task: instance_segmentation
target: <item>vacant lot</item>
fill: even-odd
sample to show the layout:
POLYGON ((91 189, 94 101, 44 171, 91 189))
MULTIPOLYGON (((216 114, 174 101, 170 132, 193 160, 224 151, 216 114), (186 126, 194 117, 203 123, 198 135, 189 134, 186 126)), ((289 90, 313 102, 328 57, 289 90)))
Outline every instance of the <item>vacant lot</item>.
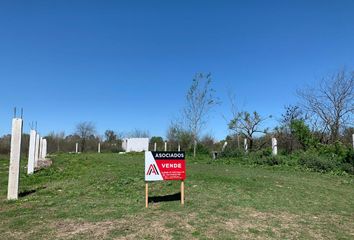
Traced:
POLYGON ((191 158, 187 159, 186 201, 184 208, 179 201, 158 201, 178 199, 179 182, 160 182, 152 183, 151 196, 167 196, 163 198, 152 198, 155 202, 150 204, 150 209, 145 209, 143 154, 120 155, 116 154, 84 154, 74 155, 65 154, 52 157, 53 164, 50 168, 41 170, 30 176, 25 175, 26 158, 22 160, 20 187, 21 195, 18 201, 6 201, 8 165, 8 157, 1 157, 0 164, 0 229, 1 239, 209 239, 267 239, 272 238, 305 239, 354 239, 354 178, 274 168, 252 167, 211 163, 202 159, 195 161, 191 158))

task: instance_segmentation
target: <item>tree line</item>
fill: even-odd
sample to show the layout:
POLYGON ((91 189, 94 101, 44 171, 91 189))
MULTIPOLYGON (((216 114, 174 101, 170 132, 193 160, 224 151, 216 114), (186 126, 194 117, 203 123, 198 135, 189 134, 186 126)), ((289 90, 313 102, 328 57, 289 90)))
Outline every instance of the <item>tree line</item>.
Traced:
MULTIPOLYGON (((159 150, 163 150, 164 142, 168 141, 168 150, 176 150, 178 145, 195 156, 199 152, 207 153, 211 151, 220 151, 224 141, 228 142, 228 149, 243 149, 243 139, 247 139, 250 151, 256 151, 270 146, 270 138, 274 137, 278 138, 278 147, 285 155, 300 150, 306 150, 317 147, 321 144, 329 145, 340 144, 348 148, 352 146, 354 102, 354 72, 343 69, 322 78, 318 84, 297 90, 299 102, 284 107, 284 112, 278 122, 277 126, 271 130, 265 126, 266 120, 274 116, 263 116, 257 111, 248 111, 240 109, 234 97, 230 97, 232 118, 228 120, 227 126, 231 133, 222 141, 217 141, 210 135, 202 135, 207 127, 208 118, 212 109, 218 106, 221 102, 212 86, 212 74, 197 73, 194 77, 185 97, 185 105, 177 118, 172 120, 166 132, 165 138, 161 136, 154 136, 150 138, 150 150, 156 141, 159 150)), ((45 137, 48 142, 48 152, 75 152, 75 144, 79 143, 79 151, 83 152, 92 151, 97 151, 97 145, 100 141, 102 151, 113 152, 121 151, 121 142, 124 134, 108 129, 103 136, 98 134, 95 125, 91 122, 82 122, 76 125, 74 133, 67 135, 63 132, 52 132, 45 137)), ((9 153, 10 141, 10 135, 6 135, 0 138, 0 153, 9 153)), ((150 137, 149 131, 135 130, 124 136, 133 137, 150 137)), ((24 154, 28 147, 29 134, 24 134, 23 141, 23 148, 24 154)))

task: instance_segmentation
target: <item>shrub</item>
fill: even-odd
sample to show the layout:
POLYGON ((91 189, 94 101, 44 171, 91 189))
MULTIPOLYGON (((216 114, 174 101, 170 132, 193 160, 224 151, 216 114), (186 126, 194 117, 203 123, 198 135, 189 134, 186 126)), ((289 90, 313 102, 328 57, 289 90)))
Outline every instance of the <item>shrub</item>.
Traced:
POLYGON ((342 163, 341 166, 341 170, 353 175, 354 175, 354 165, 353 165, 349 163, 342 163))
POLYGON ((265 157, 259 158, 260 157, 254 158, 249 159, 254 162, 253 163, 253 164, 264 165, 274 166, 275 165, 279 165, 283 163, 283 158, 279 156, 267 156, 269 157, 265 157))
POLYGON ((315 147, 318 141, 314 137, 311 132, 310 128, 305 124, 303 120, 294 120, 292 121, 291 122, 291 129, 292 133, 296 138, 305 150, 315 147))
POLYGON ((318 154, 311 152, 306 152, 300 156, 298 161, 300 165, 319 172, 327 172, 335 169, 337 165, 337 163, 336 158, 334 158, 323 156, 319 156, 318 154))
POLYGON ((244 151, 238 148, 227 148, 222 152, 220 152, 218 157, 221 158, 240 158, 244 155, 244 151))
MULTIPOLYGON (((210 154, 210 150, 204 145, 199 143, 198 142, 196 150, 197 154, 210 154)), ((193 153, 193 148, 192 146, 189 150, 190 153, 193 153)))
POLYGON ((348 150, 341 142, 338 141, 333 144, 318 144, 317 147, 317 151, 319 155, 326 155, 328 156, 335 155, 339 158, 342 159, 346 157, 348 150))
POLYGON ((347 163, 352 165, 354 168, 354 150, 352 149, 351 149, 347 151, 345 156, 344 156, 342 160, 344 162, 342 163, 347 163))

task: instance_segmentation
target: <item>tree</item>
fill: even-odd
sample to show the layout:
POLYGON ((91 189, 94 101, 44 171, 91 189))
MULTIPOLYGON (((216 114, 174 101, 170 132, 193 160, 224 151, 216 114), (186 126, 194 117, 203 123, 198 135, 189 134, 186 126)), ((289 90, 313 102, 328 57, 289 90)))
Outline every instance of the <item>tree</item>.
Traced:
POLYGON ((62 142, 64 140, 65 136, 65 132, 59 132, 55 133, 54 130, 52 133, 51 131, 48 135, 49 138, 53 139, 53 140, 55 143, 57 152, 60 152, 60 142, 62 142))
POLYGON ((157 149, 163 149, 164 142, 162 137, 158 136, 153 136, 152 138, 151 136, 150 143, 150 147, 148 148, 153 149, 154 147, 155 142, 157 146, 157 149))
POLYGON ((303 120, 295 119, 291 121, 291 129, 292 133, 297 139, 304 149, 305 150, 307 150, 312 147, 316 147, 317 141, 313 136, 310 129, 305 123, 303 120))
POLYGON ((186 96, 186 105, 184 109, 184 118, 187 124, 188 128, 192 135, 193 141, 193 156, 196 157, 196 150, 198 138, 200 134, 202 127, 205 126, 206 122, 207 115, 213 106, 219 103, 218 102, 214 95, 215 93, 214 89, 211 86, 212 80, 210 72, 207 74, 199 73, 195 75, 192 81, 192 84, 189 89, 186 96))
POLYGON ((307 88, 302 90, 298 90, 298 94, 303 102, 303 109, 311 116, 313 121, 315 122, 319 121, 322 132, 326 132, 329 134, 329 138, 332 143, 338 140, 340 132, 347 124, 353 122, 354 104, 354 72, 348 72, 343 69, 328 77, 322 79, 318 87, 307 88))
POLYGON ((207 134, 205 135, 201 138, 200 143, 210 151, 215 150, 213 149, 216 141, 215 141, 214 137, 210 134, 207 134))
POLYGON ((286 113, 282 114, 282 117, 280 121, 280 127, 278 127, 274 130, 278 133, 277 136, 281 142, 283 142, 288 153, 292 152, 294 148, 294 138, 292 130, 291 125, 294 120, 303 120, 302 115, 303 115, 301 110, 300 107, 290 105, 285 107, 285 112, 286 113))
POLYGON ((268 118, 261 117, 255 110, 251 115, 250 113, 245 111, 242 111, 237 113, 229 123, 228 125, 229 129, 235 131, 236 134, 240 134, 242 135, 249 140, 250 144, 250 150, 252 150, 254 139, 254 134, 257 133, 266 133, 268 129, 265 129, 261 128, 262 123, 267 119, 269 118, 267 117, 268 118))
POLYGON ((116 141, 117 140, 117 136, 115 132, 112 130, 106 130, 105 132, 105 136, 106 142, 107 142, 111 143, 116 141))
POLYGON ((150 136, 150 135, 149 131, 145 130, 135 129, 126 135, 129 137, 134 138, 149 138, 150 136))
POLYGON ((86 141, 90 138, 95 135, 96 131, 96 129, 95 125, 91 122, 81 122, 76 125, 76 134, 80 137, 81 143, 81 151, 84 152, 86 148, 86 141))
POLYGON ((193 140, 192 133, 188 130, 184 129, 181 123, 175 122, 171 122, 171 123, 167 131, 166 136, 167 140, 172 146, 177 148, 177 145, 180 144, 181 148, 187 150, 189 150, 192 145, 193 140))

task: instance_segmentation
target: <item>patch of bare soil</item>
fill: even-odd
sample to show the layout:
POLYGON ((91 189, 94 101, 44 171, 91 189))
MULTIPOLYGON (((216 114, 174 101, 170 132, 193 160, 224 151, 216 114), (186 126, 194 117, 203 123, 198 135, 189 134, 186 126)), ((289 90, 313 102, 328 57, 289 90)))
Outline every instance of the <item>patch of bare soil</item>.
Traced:
POLYGON ((354 224, 347 221, 347 224, 343 224, 343 217, 336 215, 320 215, 316 216, 305 214, 307 215, 298 215, 286 212, 273 213, 267 212, 260 212, 253 209, 247 209, 241 218, 236 219, 228 219, 224 221, 224 228, 232 232, 238 233, 238 236, 243 239, 256 239, 260 238, 263 239, 268 237, 271 238, 281 239, 285 238, 298 239, 302 236, 308 236, 313 239, 332 239, 336 238, 335 233, 324 227, 324 225, 332 224, 339 230, 354 236, 353 231, 354 224))
MULTIPOLYGON (((69 220, 58 222, 52 226, 55 232, 56 238, 65 239, 76 239, 79 235, 89 239, 106 239, 112 230, 117 235, 115 239, 143 239, 147 238, 156 239, 172 239, 172 232, 178 228, 182 229, 187 236, 190 236, 194 229, 195 228, 188 223, 194 216, 192 215, 184 216, 179 214, 167 213, 168 214, 156 215, 152 215, 150 216, 146 214, 126 217, 120 220, 99 222, 81 222, 69 220), (169 227, 169 223, 173 225, 169 227)), ((194 239, 189 237, 189 239, 194 239)))
POLYGON ((332 225, 337 229, 353 236, 353 223, 338 215, 299 215, 287 212, 261 212, 254 209, 235 209, 234 212, 229 212, 228 216, 215 216, 210 215, 206 218, 199 217, 193 213, 186 214, 169 212, 149 213, 144 213, 125 217, 119 220, 98 222, 86 222, 69 220, 58 222, 52 226, 55 238, 66 239, 74 239, 84 236, 85 239, 105 239, 113 236, 117 239, 173 239, 174 233, 177 233, 187 239, 193 239, 193 232, 199 232, 205 237, 213 239, 219 239, 223 236, 234 236, 238 239, 299 239, 305 237, 315 239, 332 239, 336 238, 336 233, 324 226, 328 225, 332 225), (226 235, 219 235, 226 232, 226 235))
POLYGON ((38 170, 43 168, 47 168, 51 166, 52 164, 52 160, 50 159, 39 159, 38 162, 38 167, 35 168, 35 170, 38 170))
POLYGON ((95 239, 104 239, 107 235, 109 231, 113 230, 118 223, 110 221, 98 222, 84 222, 66 221, 63 221, 56 223, 55 226, 57 238, 71 238, 79 234, 84 234, 89 236, 95 239))

